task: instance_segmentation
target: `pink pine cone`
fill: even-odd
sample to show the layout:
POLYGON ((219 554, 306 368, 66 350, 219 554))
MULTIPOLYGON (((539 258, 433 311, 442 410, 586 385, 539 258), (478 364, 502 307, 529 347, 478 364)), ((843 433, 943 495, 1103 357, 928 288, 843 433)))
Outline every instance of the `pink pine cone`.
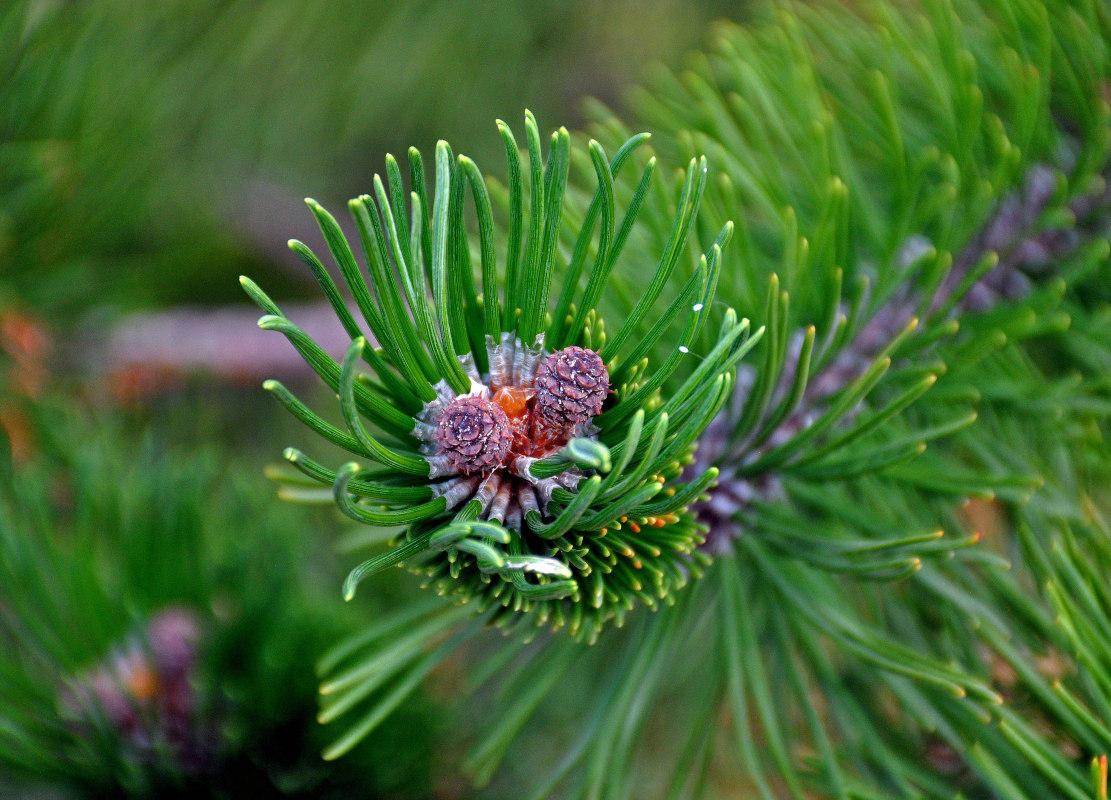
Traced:
POLYGON ((600 412, 603 404, 609 393, 609 374, 601 358, 595 351, 580 347, 572 346, 547 355, 540 363, 535 380, 535 408, 540 415, 559 424, 569 426, 588 421, 600 412))
POLYGON ((488 471, 500 465, 509 451, 513 439, 512 431, 508 417, 499 405, 486 398, 478 396, 460 396, 451 401, 439 420, 435 437, 441 455, 445 455, 452 466, 465 474, 488 471))

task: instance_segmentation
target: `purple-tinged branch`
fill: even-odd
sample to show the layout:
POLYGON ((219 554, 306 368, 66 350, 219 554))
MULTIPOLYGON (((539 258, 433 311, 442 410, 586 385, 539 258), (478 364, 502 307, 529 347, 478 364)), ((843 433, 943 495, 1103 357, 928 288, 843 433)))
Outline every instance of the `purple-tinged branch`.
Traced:
MULTIPOLYGON (((774 469, 752 476, 737 475, 738 466, 751 464, 808 428, 825 411, 829 400, 865 374, 880 353, 913 322, 921 309, 934 321, 939 314, 955 315, 988 311, 1001 301, 1018 301, 1032 290, 1031 276, 1047 274, 1058 261, 1076 251, 1085 237, 1105 225, 1111 206, 1111 180, 1101 175, 1097 188, 1070 201, 1065 224, 1038 226, 1056 191, 1058 173, 1044 165, 1033 166, 1022 188, 1007 194, 975 237, 963 248, 928 301, 911 286, 897 291, 878 307, 837 356, 810 378, 798 407, 757 441, 750 436, 737 442, 733 435, 756 378, 751 366, 739 370, 732 401, 706 429, 688 474, 696 475, 716 465, 722 473, 708 500, 696 507, 700 520, 710 527, 704 549, 714 552, 727 552, 744 530, 738 515, 754 502, 776 501, 783 498, 782 470, 774 469), (996 264, 969 284, 975 269, 994 253, 996 264)), ((804 336, 800 330, 793 337, 769 407, 786 397, 796 377, 804 336)), ((901 266, 908 267, 932 245, 924 236, 914 236, 905 243, 898 258, 901 266)))

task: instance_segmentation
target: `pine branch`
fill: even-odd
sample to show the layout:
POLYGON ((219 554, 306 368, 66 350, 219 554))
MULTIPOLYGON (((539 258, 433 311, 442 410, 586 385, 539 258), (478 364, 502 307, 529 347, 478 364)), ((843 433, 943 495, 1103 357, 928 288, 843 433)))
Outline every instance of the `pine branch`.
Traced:
MULTIPOLYGON (((755 370, 747 364, 740 372, 730 405, 708 428, 687 474, 697 475, 714 466, 722 473, 707 502, 698 506, 700 519, 710 528, 705 547, 713 552, 728 552, 730 540, 745 534, 739 516, 751 504, 784 500, 782 474, 789 466, 745 476, 723 465, 759 463, 768 453, 789 442, 820 418, 833 398, 861 379, 881 354, 909 326, 917 327, 917 311, 926 310, 926 326, 941 319, 962 319, 966 313, 985 313, 1001 302, 1023 300, 1033 290, 1028 277, 1031 273, 1044 280, 1095 235, 1093 228, 1106 227, 1111 214, 1111 192, 1104 176, 1099 175, 1094 189, 1072 198, 1065 208, 1067 216, 1056 225, 1043 225, 1043 217, 1059 183, 1057 172, 1038 164, 1029 173, 1021 190, 1008 194, 957 258, 928 301, 911 284, 878 307, 864 325, 825 368, 803 380, 805 388, 799 402, 786 418, 761 434, 759 442, 753 443, 753 435, 734 443, 729 435, 737 429, 753 386, 755 370)), ((811 360, 810 354, 800 363, 807 332, 795 331, 770 402, 773 409, 784 401, 811 360)), ((913 237, 902 246, 898 263, 907 269, 933 248, 925 237, 913 237)), ((861 409, 841 418, 840 425, 849 425, 861 409)))
MULTIPOLYGON (((677 76, 661 75, 637 104, 663 158, 692 161, 686 172, 622 174, 595 141, 577 158, 559 132, 545 161, 532 119, 528 120, 526 165, 506 128, 510 183, 486 193, 504 212, 506 267, 493 268, 491 222, 475 178, 480 240, 470 259, 449 160, 438 150, 435 213, 419 188, 409 237, 392 233, 385 191, 365 237, 373 290, 360 289, 353 257, 334 230, 329 242, 378 342, 378 379, 356 380, 353 367, 366 353, 353 320, 344 323, 355 341, 341 366, 322 359, 263 295, 264 325, 283 330, 341 396, 348 432, 331 428, 293 401, 286 404, 315 430, 390 469, 327 468, 294 458, 311 479, 332 484, 342 510, 365 522, 419 522, 354 576, 427 553, 435 588, 465 599, 534 644, 491 649, 475 680, 507 689, 470 764, 483 781, 533 720, 564 720, 569 744, 561 760, 524 767, 527 746, 513 755, 539 796, 626 797, 660 794, 643 766, 660 764, 667 790, 700 789, 686 774, 719 745, 693 742, 659 698, 700 710, 695 726, 713 740, 724 718, 736 766, 760 797, 948 797, 958 792, 1031 800, 1103 791, 1085 764, 1098 750, 1105 697, 1082 681, 1063 692, 1045 684, 1030 653, 1049 644, 1071 648, 1097 683, 1111 660, 1078 644, 1099 639, 1099 627, 1055 632, 1049 607, 1077 627, 1088 620, 1054 588, 1034 599, 1028 590, 1052 574, 1107 612, 1073 557, 1054 561, 1028 529, 1056 537, 1097 515, 1088 509, 1107 460, 1083 456, 1107 425, 1107 381, 1047 376, 1035 354, 1073 351, 1084 365, 1107 364, 1104 316, 1106 177, 1111 112, 1103 96, 1111 22, 1092 4, 952 0, 914 10, 791 5, 750 28, 720 28, 713 47, 677 76), (616 393, 586 419, 599 430, 516 468, 543 482, 572 466, 575 484, 551 489, 548 508, 523 493, 501 505, 481 491, 510 448, 480 387, 520 384, 520 369, 481 341, 510 342, 514 330, 527 334, 512 351, 527 380, 543 356, 533 334, 598 356, 616 393), (1004 504, 1017 530, 997 543, 957 510, 965 497, 1004 504), (561 564, 576 585, 563 597, 547 596, 548 584, 523 585, 529 555, 561 564), (460 425, 440 430, 391 382, 444 407, 459 403, 460 425), (1073 453, 1092 471, 1061 488, 1045 476, 1072 467, 1073 453), (705 324, 715 292, 731 305, 717 330, 705 324), (535 631, 535 622, 569 629, 598 648, 535 631), (638 744, 638 734, 659 725, 663 744, 649 755, 638 744), (405 283, 405 304, 394 300, 388 263, 405 283), (393 485, 405 487, 410 502, 379 503, 393 485), (685 258, 694 270, 676 287, 669 280, 685 258), (1012 578, 1005 555, 1031 559, 1012 578), (1017 678, 1001 681, 994 671, 1005 663, 1017 678), (619 242, 635 272, 616 263, 619 242), (558 272, 567 280, 559 293, 547 283, 558 272), (456 517, 447 508, 478 494, 456 517), (464 476, 439 479, 448 462, 464 476), (719 171, 706 179, 701 152, 719 171)), ((325 671, 341 680, 327 717, 353 719, 331 756, 382 721, 426 671, 472 634, 445 606, 405 635, 378 635, 346 645, 325 671)), ((582 412, 601 372, 596 367, 575 372, 574 388, 537 379, 525 404, 582 412)), ((599 141, 634 142, 617 117, 601 111, 599 141)), ((401 631, 404 611, 381 625, 401 631)))
MULTIPOLYGON (((631 137, 610 161, 596 141, 587 146, 597 182, 591 212, 574 236, 582 259, 601 216, 598 251, 578 308, 574 280, 560 294, 562 309, 554 319, 548 310, 549 286, 563 226, 563 190, 569 169, 570 143, 566 131, 557 131, 545 163, 534 119, 526 114, 531 203, 527 238, 520 200, 510 200, 510 240, 503 291, 490 237, 491 210, 477 166, 465 157, 455 160, 445 142, 437 146, 435 195, 429 210, 420 154, 408 154, 414 187, 409 215, 404 212, 397 162, 387 158, 387 181, 375 178, 376 194, 351 201, 371 279, 364 276, 332 215, 308 201, 363 320, 382 347, 373 349, 316 256, 300 243, 291 243, 314 272, 352 341, 341 363, 334 361, 247 278, 243 286, 266 313, 259 326, 281 331, 328 385, 339 393, 347 432, 326 423, 276 382, 266 384, 298 418, 327 439, 397 474, 395 481, 353 462, 331 470, 290 448, 287 460, 312 481, 329 484, 343 513, 363 524, 410 526, 391 548, 353 569, 343 590, 349 599, 362 579, 404 562, 423 572, 439 593, 467 601, 492 624, 568 626, 574 636, 594 641, 605 624, 641 604, 656 607, 697 573, 696 549, 704 534, 685 507, 705 490, 708 480, 680 481, 681 464, 728 393, 736 364, 760 337, 728 310, 700 365, 665 396, 660 389, 685 359, 677 352, 649 373, 641 361, 682 308, 672 303, 646 338, 627 346, 685 253, 705 182, 705 164, 692 159, 655 275, 637 306, 609 340, 594 307, 620 249, 612 191, 613 178, 644 137, 631 137), (479 220, 482 293, 477 292, 464 223, 464 180, 471 189, 479 220), (374 368, 374 378, 357 373, 360 360, 374 368), (547 353, 547 339, 564 345, 547 353)), ((690 317, 679 340, 685 353, 708 322, 721 254, 731 229, 726 225, 688 280, 683 302, 705 310, 690 317)), ((510 157, 512 199, 525 195, 512 134, 501 124, 510 157)), ((315 496, 294 485, 285 496, 315 496)), ((636 218, 636 199, 622 227, 636 218)))

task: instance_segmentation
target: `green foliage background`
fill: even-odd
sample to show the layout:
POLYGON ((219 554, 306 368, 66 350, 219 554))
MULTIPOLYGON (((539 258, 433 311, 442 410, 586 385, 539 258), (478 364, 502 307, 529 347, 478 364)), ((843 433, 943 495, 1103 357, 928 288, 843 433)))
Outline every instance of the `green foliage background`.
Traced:
POLYGON ((294 4, 175 0, 155 6, 134 0, 93 3, 17 0, 0 8, 0 135, 3 183, 0 187, 0 273, 9 291, 40 308, 83 311, 94 288, 98 303, 132 307, 158 302, 242 301, 235 277, 284 254, 284 239, 312 232, 299 198, 340 201, 364 191, 386 152, 402 154, 413 144, 428 152, 439 137, 482 162, 500 151, 492 127, 494 118, 516 119, 527 105, 542 118, 573 126, 582 119, 580 98, 587 93, 614 100, 651 59, 673 60, 699 40, 710 18, 737 10, 721 0, 631 2, 383 2, 310 0, 294 4))
MULTIPOLYGON (((24 0, 0 8, 0 292, 5 491, 0 513, 0 789, 70 795, 233 793, 248 785, 292 795, 470 796, 454 776, 461 762, 493 798, 558 784, 570 796, 936 797, 1105 798, 1097 757, 1111 746, 1107 493, 1108 335, 1106 184, 1109 11, 1097 2, 966 2, 779 9, 762 4, 754 30, 725 27, 673 77, 655 74, 627 108, 615 100, 649 54, 675 64, 713 15, 740 11, 707 3, 299 3, 71 3, 24 0), (493 117, 517 120, 527 104, 549 125, 584 125, 609 148, 646 126, 668 171, 702 151, 721 169, 705 197, 703 245, 727 216, 742 218, 723 278, 722 297, 769 331, 755 355, 755 394, 772 404, 713 432, 756 468, 728 477, 739 492, 765 472, 776 484, 716 523, 734 527, 715 565, 668 613, 641 615, 592 650, 543 635, 531 643, 476 636, 457 659, 432 648, 459 620, 433 603, 410 605, 415 586, 399 575, 368 583, 354 607, 340 604, 341 563, 330 552, 383 541, 380 535, 343 527, 334 512, 276 507, 262 474, 290 425, 257 396, 211 375, 151 381, 135 393, 97 372, 99 336, 122 310, 239 299, 234 274, 250 271, 283 300, 306 294, 280 243, 295 235, 325 252, 299 199, 305 193, 330 203, 367 190, 384 153, 445 138, 483 164, 496 163, 493 117), (161 757, 119 764, 110 727, 95 735, 57 718, 64 688, 105 662, 161 608, 184 603, 198 611, 209 634, 198 682, 221 726, 214 771, 199 775, 161 757), (847 413, 829 448, 803 452, 746 438, 745 425, 769 435, 794 420, 773 386, 799 372, 816 334, 857 358, 831 396, 846 408, 867 397, 859 417, 847 413), (919 297, 956 262, 973 277, 1022 243, 1076 229, 1082 237, 1051 239, 1052 268, 1018 304, 986 302, 987 314, 961 313, 959 331, 919 297), (356 636, 346 656, 383 690, 350 696, 360 718, 388 720, 344 760, 322 766, 312 662, 345 633, 356 636), (855 352, 852 335, 872 316, 911 300, 926 314, 919 338, 881 331, 890 350, 855 352), (1054 165, 1046 198, 1024 219, 1038 162, 1054 165), (581 118, 576 99, 587 91, 618 105, 617 117, 595 105, 581 118), (27 319, 53 337, 53 350, 28 345, 27 319), (986 232, 1001 219, 1020 230, 989 248, 986 232), (447 700, 472 695, 462 712, 447 700), (1074 211, 1095 196, 1095 213, 1074 211)), ((633 253, 648 253, 666 233, 676 176, 663 170, 633 253)), ((576 163, 570 202, 585 207, 590 165, 576 163)), ((627 284, 606 302, 617 319, 637 301, 627 284)))

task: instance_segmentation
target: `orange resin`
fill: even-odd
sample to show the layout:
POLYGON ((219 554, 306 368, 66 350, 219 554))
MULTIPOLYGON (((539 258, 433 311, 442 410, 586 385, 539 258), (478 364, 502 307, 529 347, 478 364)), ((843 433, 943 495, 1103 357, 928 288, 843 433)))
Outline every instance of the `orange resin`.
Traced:
POLYGON ((546 424, 532 413, 531 402, 535 394, 535 389, 513 386, 507 386, 497 389, 492 395, 493 402, 500 406, 509 419, 513 432, 513 442, 511 453, 538 458, 548 455, 556 448, 566 443, 567 437, 565 432, 551 425, 546 424))

